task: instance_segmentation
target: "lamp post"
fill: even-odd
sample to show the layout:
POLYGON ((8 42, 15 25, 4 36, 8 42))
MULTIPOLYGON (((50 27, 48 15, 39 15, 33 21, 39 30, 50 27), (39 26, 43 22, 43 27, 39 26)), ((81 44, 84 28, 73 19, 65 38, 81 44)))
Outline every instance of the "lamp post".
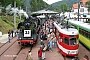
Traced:
MULTIPOLYGON (((20 14, 20 21, 21 19, 21 12, 20 14)), ((20 9, 21 11, 21 7, 20 5, 20 9)))
POLYGON ((80 2, 78 2, 78 22, 79 20, 79 14, 80 2))
MULTIPOLYGON (((16 29, 16 10, 14 13, 14 29, 16 29)), ((16 2, 14 2, 14 10, 16 7, 16 2)))
POLYGON ((62 12, 63 14, 62 19, 62 23, 63 25, 64 17, 64 4, 62 7, 62 12))

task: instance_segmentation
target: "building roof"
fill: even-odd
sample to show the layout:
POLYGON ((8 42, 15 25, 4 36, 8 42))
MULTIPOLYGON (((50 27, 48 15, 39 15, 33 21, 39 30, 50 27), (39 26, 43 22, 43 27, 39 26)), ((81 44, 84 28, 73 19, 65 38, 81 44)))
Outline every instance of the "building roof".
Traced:
POLYGON ((42 14, 47 13, 51 14, 55 14, 59 13, 54 11, 43 9, 45 10, 41 10, 34 12, 31 13, 33 14, 42 13, 40 14, 44 13, 42 14))
POLYGON ((77 9, 78 7, 78 3, 74 4, 73 3, 73 8, 77 9))
MULTIPOLYGON (((73 8, 77 9, 78 7, 78 3, 74 4, 73 3, 73 8)), ((81 1, 85 7, 85 3, 89 0, 81 0, 81 1)))

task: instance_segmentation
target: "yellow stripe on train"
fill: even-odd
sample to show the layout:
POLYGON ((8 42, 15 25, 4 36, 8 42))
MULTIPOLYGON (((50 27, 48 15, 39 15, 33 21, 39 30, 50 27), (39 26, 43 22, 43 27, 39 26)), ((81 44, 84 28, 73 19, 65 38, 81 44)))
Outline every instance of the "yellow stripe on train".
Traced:
POLYGON ((90 40, 84 37, 80 34, 79 35, 80 42, 81 42, 87 47, 90 49, 90 40))

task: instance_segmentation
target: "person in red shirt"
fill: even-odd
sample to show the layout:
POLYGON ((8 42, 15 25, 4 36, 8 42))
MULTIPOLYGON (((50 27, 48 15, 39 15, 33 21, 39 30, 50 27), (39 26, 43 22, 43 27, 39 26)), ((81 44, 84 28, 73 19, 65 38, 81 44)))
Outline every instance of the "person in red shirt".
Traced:
POLYGON ((42 60, 42 48, 40 46, 40 49, 38 51, 38 60, 42 60))

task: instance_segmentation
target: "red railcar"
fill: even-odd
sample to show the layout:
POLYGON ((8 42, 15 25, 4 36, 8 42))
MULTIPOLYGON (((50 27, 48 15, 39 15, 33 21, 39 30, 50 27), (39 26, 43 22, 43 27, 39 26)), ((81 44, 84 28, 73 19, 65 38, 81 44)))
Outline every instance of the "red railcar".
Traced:
POLYGON ((55 35, 57 39, 57 45, 60 52, 65 56, 77 56, 78 55, 78 51, 79 43, 78 45, 79 40, 78 42, 79 33, 77 29, 69 27, 62 25, 59 23, 54 22, 55 32, 54 30, 55 34, 55 35))

